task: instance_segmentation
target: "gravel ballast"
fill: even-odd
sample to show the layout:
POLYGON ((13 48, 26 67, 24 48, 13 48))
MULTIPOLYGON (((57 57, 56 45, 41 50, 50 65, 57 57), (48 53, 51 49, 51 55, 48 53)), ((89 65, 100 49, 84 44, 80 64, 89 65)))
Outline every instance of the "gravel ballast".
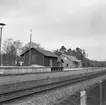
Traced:
MULTIPOLYGON (((70 104, 66 103, 65 102, 68 98, 72 96, 72 100, 71 102, 76 100, 77 94, 80 91, 90 89, 96 87, 94 86, 100 83, 100 80, 106 79, 106 75, 92 79, 82 82, 71 85, 66 86, 59 88, 44 92, 39 94, 35 94, 16 101, 8 102, 1 105, 68 105, 70 104), (74 98, 73 99, 73 94, 76 97, 74 98)), ((71 101, 71 98, 70 99, 71 101)))

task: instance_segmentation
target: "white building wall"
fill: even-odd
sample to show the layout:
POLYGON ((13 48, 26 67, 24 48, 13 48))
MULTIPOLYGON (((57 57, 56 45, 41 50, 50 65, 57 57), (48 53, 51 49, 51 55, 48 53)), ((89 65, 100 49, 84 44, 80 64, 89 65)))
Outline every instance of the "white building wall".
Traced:
POLYGON ((68 59, 66 60, 64 60, 63 67, 66 68, 74 68, 78 67, 74 62, 68 59))
POLYGON ((77 68, 82 67, 82 63, 80 62, 77 63, 73 62, 74 61, 70 59, 63 55, 61 55, 62 60, 63 58, 64 63, 62 64, 64 68, 70 68, 68 69, 73 68, 77 68))

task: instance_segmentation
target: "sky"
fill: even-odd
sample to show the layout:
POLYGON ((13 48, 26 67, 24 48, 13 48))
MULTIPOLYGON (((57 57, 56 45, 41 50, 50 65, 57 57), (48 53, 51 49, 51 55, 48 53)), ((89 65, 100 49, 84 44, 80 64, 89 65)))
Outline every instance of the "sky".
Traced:
POLYGON ((20 40, 25 44, 29 42, 30 30, 31 28, 32 30, 32 41, 38 43, 43 47, 48 50, 52 51, 59 48, 64 45, 67 48, 76 49, 74 48, 79 47, 85 50, 88 55, 88 58, 94 60, 106 60, 106 0, 0 0, 0 22, 2 22, 6 24, 6 25, 3 29, 2 42, 8 38, 12 38, 15 40, 20 40))

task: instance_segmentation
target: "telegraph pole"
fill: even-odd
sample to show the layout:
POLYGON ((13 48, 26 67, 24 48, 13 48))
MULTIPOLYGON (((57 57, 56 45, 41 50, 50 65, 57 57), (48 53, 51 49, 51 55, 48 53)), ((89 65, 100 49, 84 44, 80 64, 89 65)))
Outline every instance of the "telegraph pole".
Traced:
POLYGON ((30 43, 29 56, 29 67, 31 64, 31 50, 32 44, 31 46, 32 34, 32 30, 30 30, 30 43))
POLYGON ((1 64, 0 64, 2 67, 2 56, 1 47, 2 35, 2 27, 0 27, 1 32, 0 39, 0 49, 1 59, 0 60, 1 64))

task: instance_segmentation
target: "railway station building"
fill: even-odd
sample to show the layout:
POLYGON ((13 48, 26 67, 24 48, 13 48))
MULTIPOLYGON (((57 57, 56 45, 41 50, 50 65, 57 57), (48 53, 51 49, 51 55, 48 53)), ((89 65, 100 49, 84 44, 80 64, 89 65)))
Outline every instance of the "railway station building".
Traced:
POLYGON ((78 68, 82 67, 82 63, 80 59, 79 61, 76 57, 64 54, 63 53, 60 57, 63 61, 62 66, 65 68, 70 68, 68 69, 74 68, 78 68))
POLYGON ((24 59, 23 61, 23 65, 26 66, 33 65, 37 67, 42 66, 51 67, 55 67, 56 66, 57 67, 58 66, 57 59, 58 61, 58 56, 53 53, 50 51, 45 50, 37 48, 32 47, 31 49, 28 49, 21 54, 20 56, 24 59), (30 59, 30 63, 29 65, 29 61, 30 59))

